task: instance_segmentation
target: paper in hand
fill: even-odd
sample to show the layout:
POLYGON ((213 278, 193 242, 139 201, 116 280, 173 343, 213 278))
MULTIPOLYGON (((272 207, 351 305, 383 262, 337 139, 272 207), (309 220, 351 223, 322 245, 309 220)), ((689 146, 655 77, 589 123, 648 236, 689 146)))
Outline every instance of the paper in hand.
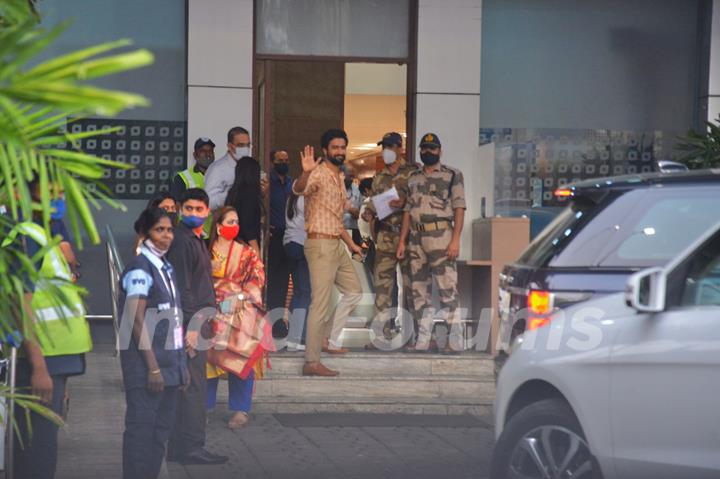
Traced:
POLYGON ((388 205, 391 201, 399 199, 398 193, 394 185, 392 188, 382 193, 372 197, 372 201, 376 210, 377 218, 381 220, 385 218, 397 210, 388 205))

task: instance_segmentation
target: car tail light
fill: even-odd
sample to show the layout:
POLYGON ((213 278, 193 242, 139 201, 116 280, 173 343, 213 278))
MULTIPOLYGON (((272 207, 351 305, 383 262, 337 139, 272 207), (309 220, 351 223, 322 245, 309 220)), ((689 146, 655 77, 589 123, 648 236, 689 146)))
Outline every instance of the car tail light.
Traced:
POLYGON ((560 188, 561 189, 556 189, 554 192, 554 196, 559 199, 565 199, 570 197, 574 194, 572 190, 568 189, 560 188))
POLYGON ((554 310, 554 295, 547 291, 531 290, 527 298, 527 305, 529 312, 527 325, 527 329, 530 331, 537 329, 549 323, 550 319, 549 315, 554 310))

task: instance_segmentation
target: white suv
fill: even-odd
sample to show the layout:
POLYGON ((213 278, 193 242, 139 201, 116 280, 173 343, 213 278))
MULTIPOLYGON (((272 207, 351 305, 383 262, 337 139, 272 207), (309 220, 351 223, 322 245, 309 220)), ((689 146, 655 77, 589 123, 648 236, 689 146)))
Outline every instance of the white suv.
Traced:
POLYGON ((638 272, 629 279, 626 293, 614 294, 576 305, 553 316, 548 324, 520 336, 511 347, 511 354, 499 377, 495 410, 497 443, 493 454, 491 478, 544 478, 548 479, 609 478, 695 479, 720 477, 720 227, 718 223, 666 266, 638 272))

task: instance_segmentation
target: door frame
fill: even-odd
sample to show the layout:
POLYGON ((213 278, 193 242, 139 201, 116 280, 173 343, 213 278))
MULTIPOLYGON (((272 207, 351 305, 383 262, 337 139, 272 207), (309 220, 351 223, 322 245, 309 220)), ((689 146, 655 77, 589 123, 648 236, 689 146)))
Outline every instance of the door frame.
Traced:
POLYGON ((261 163, 265 172, 270 172, 270 162, 268 153, 272 147, 272 139, 268 133, 270 130, 269 99, 273 97, 272 73, 272 67, 273 61, 302 61, 306 62, 319 61, 325 62, 334 61, 345 63, 360 63, 403 64, 407 65, 406 106, 406 157, 408 162, 415 162, 415 123, 417 92, 417 50, 418 28, 418 0, 409 0, 408 31, 408 57, 388 58, 343 56, 297 55, 257 54, 256 37, 258 17, 257 0, 255 0, 253 8, 253 111, 252 132, 253 138, 259 138, 261 126, 263 130, 262 145, 258 145, 262 154, 261 163), (264 86, 264 105, 260 104, 260 88, 264 86), (263 125, 259 124, 261 107, 263 111, 263 125))

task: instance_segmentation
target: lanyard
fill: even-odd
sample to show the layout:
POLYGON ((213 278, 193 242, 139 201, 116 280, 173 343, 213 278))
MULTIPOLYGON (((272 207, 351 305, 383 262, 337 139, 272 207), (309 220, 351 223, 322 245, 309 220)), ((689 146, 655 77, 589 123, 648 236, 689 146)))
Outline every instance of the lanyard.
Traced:
POLYGON ((174 285, 168 271, 169 266, 166 262, 161 269, 161 273, 167 289, 170 294, 173 305, 177 304, 176 303, 176 293, 174 285))

